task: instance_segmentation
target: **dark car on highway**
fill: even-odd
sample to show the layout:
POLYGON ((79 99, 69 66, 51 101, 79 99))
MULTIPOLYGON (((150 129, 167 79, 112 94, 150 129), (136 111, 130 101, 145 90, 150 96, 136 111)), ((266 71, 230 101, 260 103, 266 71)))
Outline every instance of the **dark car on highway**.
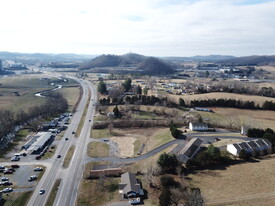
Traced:
POLYGON ((61 155, 58 155, 57 158, 61 158, 61 155))

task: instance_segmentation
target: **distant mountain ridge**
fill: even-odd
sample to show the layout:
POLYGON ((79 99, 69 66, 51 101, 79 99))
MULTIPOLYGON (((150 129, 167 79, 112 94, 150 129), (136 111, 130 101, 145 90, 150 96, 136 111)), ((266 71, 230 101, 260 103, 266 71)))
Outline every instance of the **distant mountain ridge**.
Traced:
POLYGON ((266 55, 260 56, 255 55, 253 56, 237 57, 229 59, 219 61, 219 63, 222 63, 227 65, 244 66, 248 65, 252 66, 256 66, 271 65, 275 66, 275 55, 267 56, 266 55))
POLYGON ((208 55, 204 56, 196 55, 198 56, 186 57, 162 57, 162 59, 170 61, 177 63, 188 62, 204 62, 208 61, 211 62, 215 62, 223 60, 231 59, 235 57, 234 56, 226 55, 208 55))
POLYGON ((26 53, 14 52, 0 51, 0 59, 81 59, 94 58, 96 55, 75 54, 68 53, 66 54, 59 54, 41 53, 26 53))

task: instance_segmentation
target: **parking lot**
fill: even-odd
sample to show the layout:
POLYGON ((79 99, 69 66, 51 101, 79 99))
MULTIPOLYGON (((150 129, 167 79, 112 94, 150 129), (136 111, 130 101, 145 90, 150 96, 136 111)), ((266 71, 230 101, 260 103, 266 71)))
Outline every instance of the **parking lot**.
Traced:
POLYGON ((8 174, 0 173, 0 181, 3 177, 7 177, 12 184, 13 185, 1 186, 0 185, 0 190, 9 187, 13 188, 13 191, 16 192, 23 192, 33 190, 43 173, 43 171, 34 171, 34 168, 37 168, 33 166, 24 165, 17 168, 14 169, 16 170, 12 173, 14 174, 8 174), (28 180, 32 175, 36 175, 36 176, 38 179, 32 181, 28 181, 28 180))

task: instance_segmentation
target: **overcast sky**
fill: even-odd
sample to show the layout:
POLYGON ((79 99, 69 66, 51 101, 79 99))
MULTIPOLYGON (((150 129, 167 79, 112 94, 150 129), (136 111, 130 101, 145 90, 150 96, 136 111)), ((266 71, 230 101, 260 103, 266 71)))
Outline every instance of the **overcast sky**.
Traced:
POLYGON ((142 0, 12 0, 1 1, 0 24, 0 51, 24 52, 33 53, 37 52, 46 53, 110 54, 122 54, 131 52, 154 56, 187 56, 217 54, 241 56, 252 55, 268 55, 275 54, 275 0, 142 0))

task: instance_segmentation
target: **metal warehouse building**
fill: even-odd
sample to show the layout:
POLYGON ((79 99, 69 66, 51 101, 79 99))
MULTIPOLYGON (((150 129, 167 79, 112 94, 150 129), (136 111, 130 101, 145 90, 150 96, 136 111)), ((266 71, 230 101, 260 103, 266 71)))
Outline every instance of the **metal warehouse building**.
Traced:
POLYGON ((28 150, 27 148, 28 153, 36 153, 41 152, 46 145, 51 139, 53 135, 52 134, 51 132, 40 132, 38 133, 30 140, 32 143, 28 148, 28 150), (33 138, 34 140, 35 141, 31 141, 33 138))

